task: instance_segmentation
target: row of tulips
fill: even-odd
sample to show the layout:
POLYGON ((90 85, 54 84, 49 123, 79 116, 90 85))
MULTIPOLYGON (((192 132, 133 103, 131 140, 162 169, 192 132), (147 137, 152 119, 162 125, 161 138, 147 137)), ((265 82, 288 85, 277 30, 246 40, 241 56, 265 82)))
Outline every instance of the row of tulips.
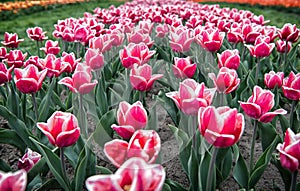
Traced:
POLYGON ((244 0, 220 0, 222 1, 214 0, 195 0, 195 2, 203 2, 201 3, 210 2, 221 2, 232 3, 236 3, 249 4, 254 5, 259 4, 257 5, 272 6, 276 6, 293 7, 300 7, 300 3, 298 1, 288 0, 264 0, 260 1, 256 0, 252 0, 248 1, 244 0))
MULTIPOLYGON (((112 6, 108 9, 95 8, 93 13, 85 13, 83 18, 68 18, 58 21, 52 34, 57 40, 49 40, 41 27, 27 28, 27 37, 37 43, 37 50, 35 54, 23 53, 19 47, 25 39, 20 39, 16 33, 5 33, 0 50, 0 70, 1 88, 0 113, 8 121, 9 129, 0 129, 1 141, 16 146, 24 155, 19 161, 19 169, 26 169, 13 173, 0 173, 0 185, 21 190, 60 188, 67 190, 82 190, 83 183, 90 190, 215 190, 226 180, 231 171, 239 187, 246 189, 253 189, 267 167, 271 163, 277 167, 283 177, 285 189, 297 190, 296 178, 299 167, 299 101, 300 97, 299 50, 299 29, 294 25, 288 23, 281 28, 266 25, 263 15, 257 16, 249 11, 225 8, 221 8, 217 5, 205 5, 184 1, 149 1, 136 0, 117 7, 112 6), (159 133, 157 110, 158 105, 164 107, 172 122, 169 127, 178 142, 179 157, 183 168, 190 181, 189 189, 167 178, 161 159, 163 145, 159 133), (253 133, 249 161, 244 158, 247 153, 242 152, 237 144, 246 128, 250 128, 253 123, 253 133), (118 170, 114 172, 97 164, 99 150, 104 152, 105 158, 100 158, 112 163, 118 170), (258 159, 254 159, 256 139, 258 135, 263 152, 258 159), (65 163, 66 157, 74 171, 74 176, 67 175, 65 163), (8 184, 7 178, 14 175, 16 184, 8 184), (159 92, 155 95, 151 91, 155 85, 159 86, 159 92), (50 170, 54 178, 44 181, 50 170), (145 100, 150 97, 154 98, 150 103, 145 100), (30 94, 31 100, 26 96, 30 94)), ((0 164, 1 171, 12 171, 8 164, 0 164)))

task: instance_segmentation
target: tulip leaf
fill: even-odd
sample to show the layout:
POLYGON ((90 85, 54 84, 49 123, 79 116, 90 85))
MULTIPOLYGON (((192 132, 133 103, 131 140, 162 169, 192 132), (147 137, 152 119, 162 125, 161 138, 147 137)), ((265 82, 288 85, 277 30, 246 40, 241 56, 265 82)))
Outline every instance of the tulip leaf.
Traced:
POLYGON ((42 186, 38 188, 34 190, 36 191, 43 191, 47 190, 60 189, 62 188, 56 179, 53 178, 48 180, 42 185, 40 185, 42 186))
POLYGON ((95 102, 98 109, 99 107, 100 113, 101 115, 97 117, 101 118, 101 116, 105 114, 108 110, 108 107, 106 91, 106 86, 104 77, 101 77, 98 82, 97 87, 96 85, 95 96, 95 102))
POLYGON ((154 46, 156 50, 156 51, 159 55, 158 59, 159 58, 161 58, 169 63, 170 63, 172 62, 170 53, 166 51, 160 46, 159 46, 156 44, 154 44, 154 46))
POLYGON ((217 176, 216 181, 217 179, 217 188, 229 175, 231 170, 232 164, 232 153, 230 147, 226 147, 228 148, 219 148, 217 157, 216 162, 217 176))
POLYGON ((64 153, 65 155, 68 159, 73 167, 75 168, 78 161, 78 156, 79 158, 77 151, 76 153, 76 148, 74 148, 76 144, 75 144, 73 145, 72 145, 68 147, 64 148, 64 153))
POLYGON ((63 175, 60 162, 60 158, 52 151, 47 147, 41 143, 31 137, 29 139, 34 143, 42 155, 44 156, 48 166, 49 166, 50 170, 53 174, 60 186, 66 191, 71 191, 71 188, 68 181, 66 180, 65 179, 63 175))
MULTIPOLYGON (((199 182, 198 184, 199 188, 198 190, 206 190, 207 181, 209 168, 210 164, 211 156, 209 152, 208 151, 203 155, 205 155, 200 163, 198 170, 198 174, 199 182)), ((212 188, 215 188, 216 180, 215 182, 216 178, 217 177, 213 176, 212 184, 212 188)), ((214 170, 214 175, 216 174, 214 168, 213 172, 214 170)))
POLYGON ((57 110, 63 111, 66 111, 66 107, 62 102, 61 98, 54 92, 53 92, 51 96, 52 100, 53 101, 55 105, 60 107, 61 108, 57 110))
POLYGON ((245 161, 242 155, 239 150, 239 153, 238 158, 235 165, 233 169, 233 176, 234 178, 240 186, 241 187, 247 189, 248 189, 248 185, 249 175, 248 169, 245 161))
POLYGON ((79 191, 82 190, 82 186, 84 181, 86 178, 86 170, 88 161, 88 157, 86 152, 86 148, 84 147, 81 152, 78 159, 78 166, 77 164, 75 171, 75 175, 72 184, 73 186, 75 183, 74 189, 75 191, 79 191))
POLYGON ((170 179, 166 179, 165 182, 165 184, 169 185, 172 191, 186 191, 188 190, 183 187, 183 186, 176 182, 170 179))
POLYGON ((256 65, 248 74, 247 79, 247 84, 248 88, 253 89, 255 85, 259 85, 256 83, 256 80, 259 81, 257 80, 259 79, 255 79, 255 76, 257 64, 256 65))
POLYGON ((12 170, 9 164, 7 164, 4 160, 0 158, 0 171, 7 172, 13 171, 12 170))
POLYGON ((282 166, 280 160, 279 155, 273 154, 271 162, 275 165, 279 172, 283 181, 285 186, 285 190, 290 190, 290 187, 292 176, 291 172, 287 169, 283 167, 282 166))
POLYGON ((278 143, 280 139, 279 140, 279 136, 276 136, 276 137, 270 145, 263 153, 259 158, 255 165, 253 170, 250 175, 249 184, 249 188, 254 188, 255 184, 259 181, 260 178, 263 174, 270 161, 272 154, 278 143))
POLYGON ((96 167, 95 167, 98 172, 99 170, 100 174, 113 174, 113 172, 107 168, 104 168, 106 167, 96 165, 96 167))
POLYGON ((270 145, 274 140, 275 139, 276 139, 278 134, 277 133, 275 127, 270 123, 258 123, 258 124, 260 131, 262 146, 263 151, 265 151, 270 145))
POLYGON ((159 101, 167 112, 169 116, 170 116, 172 120, 176 127, 177 126, 179 125, 179 119, 177 113, 178 115, 178 109, 176 105, 174 103, 170 98, 166 97, 165 93, 162 91, 161 90, 158 94, 157 98, 156 96, 157 101, 159 101))
POLYGON ((199 164, 194 148, 191 146, 190 156, 188 162, 188 176, 190 180, 190 189, 193 190, 197 190, 198 186, 198 164, 199 164))
POLYGON ((167 184, 165 182, 163 185, 162 191, 172 191, 171 187, 167 184))
POLYGON ((46 121, 51 114, 50 113, 51 98, 53 93, 54 86, 56 85, 56 81, 55 78, 52 78, 52 80, 46 95, 45 95, 40 104, 38 108, 39 116, 37 121, 46 121))
POLYGON ((42 157, 30 170, 27 174, 27 181, 30 182, 40 173, 43 168, 44 170, 44 166, 46 163, 45 157, 42 157))
POLYGON ((24 152, 26 148, 26 146, 23 141, 15 131, 13 130, 6 129, 0 128, 0 143, 13 145, 14 146, 21 150, 23 154, 23 150, 24 152))
POLYGON ((20 105, 19 107, 20 100, 19 96, 14 85, 14 84, 11 83, 10 94, 6 97, 8 97, 7 100, 7 107, 12 113, 18 117, 20 117, 20 109, 19 111, 20 105))
MULTIPOLYGON (((289 123, 288 119, 284 116, 282 115, 278 115, 279 121, 280 121, 280 125, 282 130, 282 132, 286 132, 286 131, 289 127, 289 123)), ((283 137, 282 138, 283 140, 283 137)))

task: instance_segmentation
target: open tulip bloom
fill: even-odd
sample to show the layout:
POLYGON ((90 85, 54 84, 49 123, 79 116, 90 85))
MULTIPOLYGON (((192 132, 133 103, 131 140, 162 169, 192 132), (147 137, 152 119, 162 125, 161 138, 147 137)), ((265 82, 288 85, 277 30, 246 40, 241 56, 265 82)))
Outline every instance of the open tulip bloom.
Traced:
POLYGON ((6 47, 9 48, 18 48, 19 44, 20 43, 24 41, 24 39, 18 39, 18 35, 15 33, 11 33, 5 32, 4 35, 4 41, 0 42, 6 47))
POLYGON ((25 172, 29 172, 36 163, 41 159, 41 155, 39 153, 32 151, 29 147, 26 152, 21 159, 19 159, 18 163, 18 167, 19 169, 23 169, 27 171, 25 172))
POLYGON ((7 172, 7 173, 0 171, 0 191, 11 191, 9 190, 16 191, 25 191, 26 189, 27 179, 27 175, 25 170, 18 170, 20 171, 12 172, 7 172))
POLYGON ((192 78, 194 75, 196 71, 197 67, 196 63, 192 63, 192 59, 191 61, 190 57, 184 58, 175 57, 174 60, 174 65, 172 65, 173 72, 175 77, 178 78, 192 78))

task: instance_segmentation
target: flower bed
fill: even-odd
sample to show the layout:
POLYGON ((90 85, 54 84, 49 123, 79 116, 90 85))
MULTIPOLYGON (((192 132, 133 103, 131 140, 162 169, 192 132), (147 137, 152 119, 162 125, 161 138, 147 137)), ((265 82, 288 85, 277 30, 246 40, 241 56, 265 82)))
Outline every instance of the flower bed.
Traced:
POLYGON ((21 190, 38 188, 42 190, 59 189, 70 190, 214 190, 221 187, 231 174, 237 186, 246 190, 255 188, 268 166, 274 165, 282 175, 283 186, 287 190, 298 190, 297 175, 299 168, 299 123, 300 75, 299 28, 287 22, 282 28, 268 26, 262 15, 255 15, 249 11, 183 1, 149 1, 136 0, 117 7, 112 6, 107 9, 96 7, 92 13, 85 12, 82 18, 67 18, 56 22, 52 35, 56 40, 48 40, 48 34, 39 27, 27 28, 27 39, 19 39, 17 33, 5 33, 0 50, 1 97, 0 102, 0 115, 7 120, 9 126, 0 129, 0 143, 10 144, 18 149, 23 157, 19 159, 17 170, 13 168, 2 159, 0 165, 0 188, 21 190), (189 179, 189 184, 183 186, 170 177, 163 165, 175 157, 179 158, 182 170, 189 179), (36 52, 22 52, 22 41, 31 39, 36 42, 36 52), (249 150, 244 150, 239 142, 246 131, 253 136, 249 143, 249 150), (163 139, 164 128, 168 128, 175 138, 174 142, 163 139), (113 168, 101 165, 103 161, 111 163, 113 168), (261 152, 255 151, 259 146, 261 152))
POLYGON ((221 2, 232 3, 236 3, 249 4, 254 5, 259 4, 257 5, 272 6, 276 6, 293 7, 300 7, 300 3, 299 1, 289 0, 254 0, 247 0, 249 1, 243 0, 218 0, 220 1, 212 0, 195 0, 195 2, 204 2, 202 3, 209 2, 221 2))

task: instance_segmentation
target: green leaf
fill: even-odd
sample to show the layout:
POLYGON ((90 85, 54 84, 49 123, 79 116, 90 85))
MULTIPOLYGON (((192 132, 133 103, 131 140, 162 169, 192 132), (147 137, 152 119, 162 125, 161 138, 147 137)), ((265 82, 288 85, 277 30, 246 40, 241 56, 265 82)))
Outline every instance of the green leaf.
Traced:
POLYGON ((27 181, 30 182, 44 169, 44 165, 46 164, 46 160, 45 157, 42 157, 30 170, 27 174, 27 181))
POLYGON ((34 143, 42 155, 44 156, 48 166, 49 166, 50 170, 53 174, 59 184, 63 189, 67 191, 71 191, 71 188, 68 181, 64 178, 61 167, 60 158, 47 147, 31 137, 29 139, 34 143))
POLYGON ((159 91, 158 96, 156 98, 157 101, 159 101, 167 112, 169 116, 170 116, 172 120, 176 127, 177 126, 179 125, 179 119, 177 115, 178 111, 178 109, 176 105, 174 103, 170 98, 166 97, 165 93, 163 91, 159 91))
POLYGON ((242 155, 239 150, 239 153, 238 158, 235 165, 233 169, 233 176, 234 178, 240 186, 241 187, 247 189, 248 189, 248 185, 249 175, 248 169, 245 161, 242 155))
POLYGON ((50 179, 45 182, 42 186, 35 190, 36 191, 43 191, 47 190, 60 189, 62 188, 59 184, 57 180, 53 178, 54 179, 50 179))
POLYGON ((282 167, 279 156, 278 154, 273 154, 271 162, 275 165, 279 172, 284 183, 285 189, 286 190, 290 190, 290 186, 292 178, 292 175, 290 171, 285 168, 282 167))
MULTIPOLYGON (((199 189, 197 190, 206 190, 207 181, 208 175, 209 166, 211 158, 211 156, 209 152, 207 152, 209 151, 205 152, 205 155, 202 160, 199 166, 198 171, 198 175, 199 181, 198 179, 199 183, 198 182, 199 189)), ((215 188, 214 183, 215 185, 215 181, 213 181, 212 186, 212 188, 215 188)))
MULTIPOLYGON (((286 132, 286 131, 289 127, 289 123, 288 119, 284 116, 282 115, 278 115, 279 121, 280 121, 280 125, 282 130, 282 132, 286 132)), ((282 141, 283 139, 284 134, 282 137, 282 141)))
POLYGON ((170 63, 172 61, 171 59, 171 55, 160 46, 159 46, 155 44, 154 43, 154 47, 155 47, 157 52, 162 59, 170 63))
POLYGON ((187 189, 183 188, 183 186, 176 182, 171 180, 172 179, 166 179, 165 182, 165 184, 169 185, 172 191, 187 191, 187 189))
POLYGON ((96 170, 99 171, 100 174, 113 174, 113 172, 107 168, 104 168, 106 167, 96 165, 96 170))
POLYGON ((262 146, 263 151, 265 151, 270 145, 274 140, 275 139, 276 139, 278 134, 277 133, 275 127, 270 123, 258 123, 258 124, 260 131, 262 146))
POLYGON ((167 184, 165 182, 163 185, 162 191, 172 191, 171 187, 167 184))
POLYGON ((191 146, 190 156, 188 162, 188 176, 190 180, 190 188, 193 190, 197 190, 198 186, 198 166, 199 162, 198 162, 196 154, 194 148, 191 146))
POLYGON ((18 148, 18 149, 22 151, 22 154, 25 151, 26 147, 26 145, 16 132, 13 130, 6 129, 0 128, 0 143, 13 145, 14 146, 18 148))
POLYGON ((217 188, 229 175, 231 170, 232 164, 232 155, 230 147, 226 148, 220 148, 218 151, 217 160, 216 158, 217 176, 217 188))
POLYGON ((8 172, 12 171, 12 170, 9 164, 7 164, 4 160, 0 158, 0 170, 6 172, 8 172))
POLYGON ((60 108, 56 110, 65 111, 66 111, 67 108, 66 107, 62 102, 61 98, 54 92, 53 91, 52 97, 51 95, 52 100, 56 106, 59 106, 60 108))
POLYGON ((13 83, 11 83, 10 93, 7 97, 7 108, 15 115, 19 117, 20 117, 20 111, 19 107, 20 109, 19 103, 20 105, 20 99, 15 87, 13 83))
POLYGON ((40 106, 39 104, 38 110, 39 114, 37 122, 38 121, 46 121, 48 118, 50 114, 50 110, 49 110, 50 108, 51 98, 53 91, 54 88, 56 84, 56 82, 55 78, 52 78, 52 80, 46 95, 45 96, 42 100, 40 106))
POLYGON ((101 77, 99 80, 97 87, 96 85, 95 102, 100 111, 101 115, 99 118, 103 115, 108 111, 108 107, 106 91, 106 86, 104 77, 101 77))
POLYGON ((77 191, 78 191, 82 190, 82 186, 84 181, 86 177, 86 169, 88 161, 88 156, 86 154, 86 149, 85 146, 81 153, 78 159, 78 165, 76 166, 74 179, 72 180, 74 181, 73 184, 75 184, 74 190, 77 191))
POLYGON ((255 76, 257 64, 256 65, 248 74, 247 79, 247 86, 251 89, 253 89, 254 86, 258 84, 254 81, 259 79, 255 79, 255 76))

